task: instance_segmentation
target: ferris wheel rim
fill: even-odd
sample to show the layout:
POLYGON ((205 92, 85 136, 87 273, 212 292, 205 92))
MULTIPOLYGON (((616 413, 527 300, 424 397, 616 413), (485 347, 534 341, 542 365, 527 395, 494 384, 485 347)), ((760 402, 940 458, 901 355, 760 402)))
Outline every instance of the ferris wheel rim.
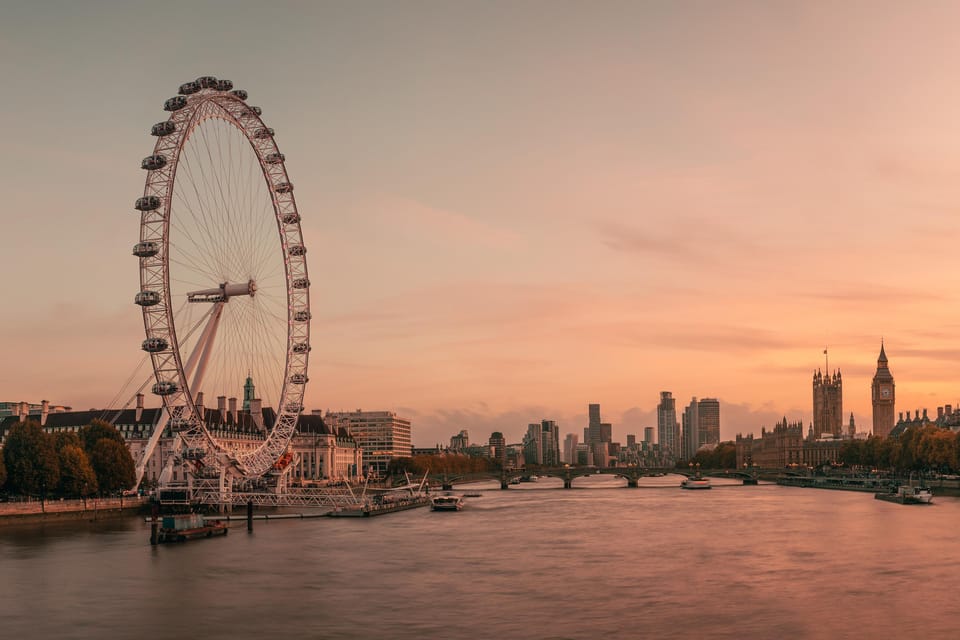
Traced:
MULTIPOLYGON (((146 340, 141 347, 150 353, 155 379, 154 388, 187 446, 211 448, 221 466, 228 464, 243 477, 257 477, 268 471, 287 448, 302 409, 307 376, 310 324, 309 282, 300 217, 284 158, 269 127, 263 122, 259 108, 246 104, 246 91, 232 90, 232 83, 207 76, 181 86, 181 95, 167 100, 164 108, 172 113, 167 120, 155 124, 150 132, 158 138, 151 155, 143 159, 142 166, 147 172, 143 195, 134 206, 141 212, 140 239, 133 252, 140 257, 140 290, 134 301, 142 307, 146 340), (282 260, 287 311, 286 350, 272 427, 261 445, 253 452, 237 455, 211 433, 198 411, 197 389, 192 389, 185 366, 172 296, 170 268, 174 188, 186 144, 206 120, 215 118, 226 122, 244 137, 260 165, 260 176, 270 196, 282 260)), ((236 292, 244 285, 221 283, 224 306, 228 290, 236 292)), ((248 285, 251 298, 257 285, 251 279, 248 285)))

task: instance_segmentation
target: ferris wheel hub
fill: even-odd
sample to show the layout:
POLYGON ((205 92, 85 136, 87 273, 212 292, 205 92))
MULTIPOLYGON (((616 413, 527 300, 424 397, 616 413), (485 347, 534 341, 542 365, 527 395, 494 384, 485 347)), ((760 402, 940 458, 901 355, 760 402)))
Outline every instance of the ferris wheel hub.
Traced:
POLYGON ((232 297, 243 296, 248 296, 253 297, 258 289, 255 280, 251 279, 245 283, 223 283, 215 288, 200 290, 186 293, 188 302, 196 303, 205 302, 209 303, 226 302, 232 297))

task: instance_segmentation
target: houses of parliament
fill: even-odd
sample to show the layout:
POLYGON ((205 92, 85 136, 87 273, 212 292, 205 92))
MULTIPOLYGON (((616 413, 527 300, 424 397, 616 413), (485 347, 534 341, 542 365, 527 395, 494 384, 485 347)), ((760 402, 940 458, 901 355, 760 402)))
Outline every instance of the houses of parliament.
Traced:
MULTIPOLYGON (((813 419, 804 435, 803 421, 791 423, 785 417, 771 429, 762 428, 760 437, 736 435, 737 467, 756 466, 767 468, 780 468, 794 465, 812 467, 838 461, 840 449, 844 441, 854 438, 865 438, 870 434, 857 432, 852 412, 846 425, 843 420, 843 380, 840 370, 822 372, 818 369, 813 374, 812 384, 813 400, 813 419)), ((895 414, 895 383, 882 341, 881 347, 871 385, 872 421, 872 434, 881 437, 898 437, 906 428, 932 425, 960 431, 960 410, 954 413, 952 405, 938 407, 936 419, 928 416, 927 410, 895 414)))

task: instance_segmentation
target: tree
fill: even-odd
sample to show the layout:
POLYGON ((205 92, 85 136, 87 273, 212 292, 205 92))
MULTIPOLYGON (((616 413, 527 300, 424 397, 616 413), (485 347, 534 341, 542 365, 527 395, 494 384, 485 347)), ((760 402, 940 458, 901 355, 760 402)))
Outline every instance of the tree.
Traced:
POLYGON ((845 464, 852 466, 863 464, 863 451, 865 447, 865 442, 857 440, 846 440, 841 446, 839 453, 839 459, 845 464))
POLYGON ((55 448, 60 453, 67 445, 72 445, 83 448, 83 444, 79 436, 76 432, 68 431, 59 431, 53 434, 53 440, 55 448))
POLYGON ((89 452, 90 463, 96 476, 97 485, 101 494, 107 494, 126 489, 132 488, 136 478, 135 465, 128 449, 123 443, 110 438, 100 438, 89 452))
POLYGON ((879 438, 876 448, 876 458, 875 462, 878 467, 886 469, 894 468, 900 457, 900 443, 896 438, 879 438))
POLYGON ((16 424, 9 430, 3 449, 3 456, 8 476, 7 480, 9 488, 14 492, 29 495, 43 494, 48 490, 55 490, 59 481, 59 461, 52 438, 42 430, 41 426, 36 421, 29 420, 16 424))
POLYGON ((77 444, 67 444, 59 451, 60 473, 60 481, 58 489, 63 496, 79 496, 84 497, 96 493, 98 486, 97 477, 83 448, 77 444))
POLYGON ((917 452, 918 459, 924 468, 942 471, 957 467, 957 454, 956 437, 951 431, 935 427, 924 428, 920 435, 917 452))
POLYGON ((116 441, 121 444, 125 444, 123 437, 115 427, 104 421, 95 419, 88 425, 81 428, 79 434, 83 447, 89 455, 93 450, 98 441, 104 438, 116 441))
POLYGON ((3 455, 0 455, 0 489, 2 489, 6 482, 7 476, 6 467, 5 467, 3 455))

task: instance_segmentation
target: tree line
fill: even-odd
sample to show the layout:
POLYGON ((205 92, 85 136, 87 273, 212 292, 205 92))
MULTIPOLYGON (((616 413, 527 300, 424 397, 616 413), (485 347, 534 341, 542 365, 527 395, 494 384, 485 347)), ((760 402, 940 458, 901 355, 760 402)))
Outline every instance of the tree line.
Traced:
POLYGON ((851 440, 844 443, 840 449, 838 462, 848 465, 892 470, 897 472, 920 471, 946 472, 960 468, 958 457, 960 450, 960 435, 949 430, 930 425, 922 428, 916 427, 907 428, 898 438, 882 438, 874 435, 864 440, 851 440))
POLYGON ((730 441, 720 442, 713 450, 702 450, 697 452, 691 461, 683 460, 677 462, 677 468, 684 468, 689 466, 689 464, 699 465, 701 469, 736 469, 736 446, 734 442, 730 441))
POLYGON ((76 432, 46 433, 37 421, 28 420, 14 425, 7 432, 0 458, 0 489, 15 495, 71 498, 110 494, 131 488, 135 480, 135 467, 134 462, 121 434, 110 424, 96 419, 76 432))
POLYGON ((396 458, 390 461, 387 470, 387 475, 396 476, 402 476, 405 472, 421 476, 429 471, 430 474, 458 474, 484 472, 500 468, 494 461, 488 458, 476 457, 460 454, 446 453, 442 455, 419 455, 411 457, 396 458))

